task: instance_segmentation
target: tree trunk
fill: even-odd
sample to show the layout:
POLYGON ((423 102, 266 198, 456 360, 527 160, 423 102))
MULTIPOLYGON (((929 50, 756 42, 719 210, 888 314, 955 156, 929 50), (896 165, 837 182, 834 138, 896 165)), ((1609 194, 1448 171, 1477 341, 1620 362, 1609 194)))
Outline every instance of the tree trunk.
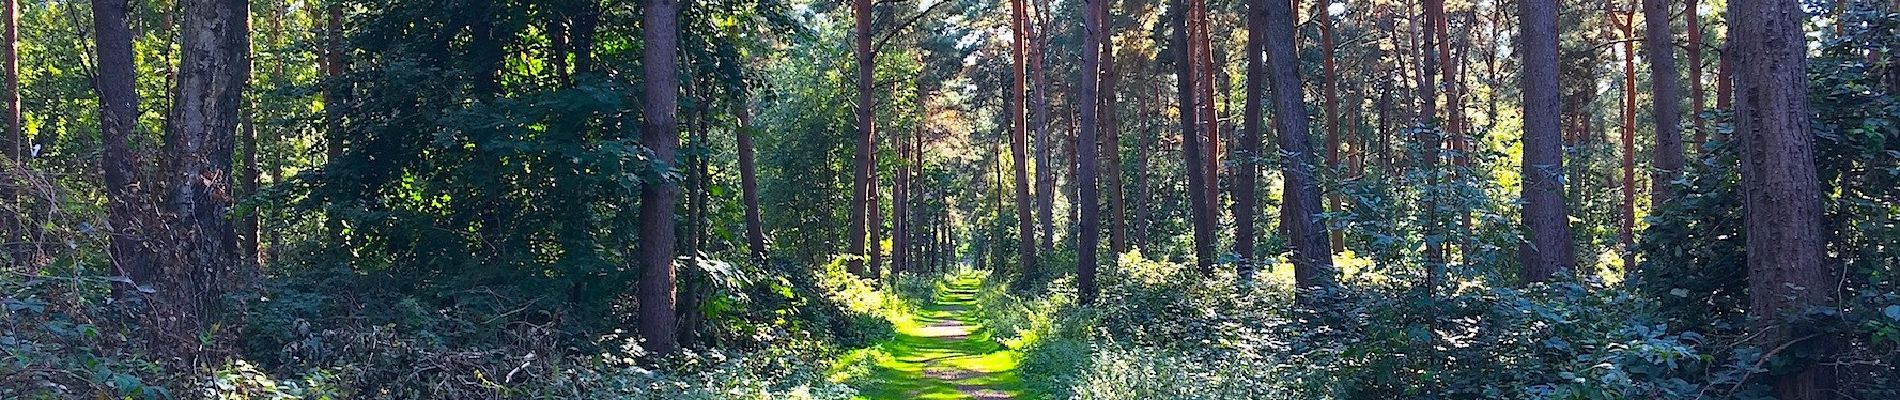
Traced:
POLYGON ((1105 35, 1104 20, 1108 17, 1107 0, 1085 0, 1082 55, 1083 61, 1076 104, 1080 107, 1078 114, 1080 128, 1075 157, 1077 161, 1077 185, 1080 226, 1077 235, 1077 267, 1078 297, 1080 304, 1092 304, 1096 296, 1096 274, 1100 236, 1099 196, 1096 173, 1098 161, 1098 93, 1101 70, 1102 39, 1105 35))
POLYGON ((1620 26, 1624 40, 1622 44, 1624 69, 1622 121, 1621 131, 1622 185, 1621 223, 1619 232, 1620 246, 1618 250, 1626 270, 1635 266, 1634 237, 1636 186, 1635 181, 1634 147, 1637 102, 1636 95, 1634 31, 1634 12, 1624 14, 1623 22, 1620 26))
MULTIPOLYGON (((1741 169, 1750 301, 1749 316, 1756 344, 1762 348, 1791 347, 1785 354, 1807 354, 1806 360, 1827 360, 1834 351, 1836 339, 1817 325, 1788 323, 1787 315, 1833 303, 1839 276, 1825 256, 1822 192, 1815 167, 1814 138, 1810 124, 1805 33, 1803 29, 1805 14, 1799 2, 1792 0, 1738 0, 1729 3, 1736 98, 1735 133, 1741 144, 1741 169)), ((1836 383, 1835 368, 1807 361, 1787 369, 1795 372, 1769 377, 1777 399, 1798 400, 1835 398, 1836 383)))
POLYGON ((1012 0, 1013 66, 1014 87, 1012 91, 1016 101, 1011 107, 1013 129, 1011 138, 1015 177, 1015 190, 1018 232, 1018 253, 1023 282, 1035 282, 1038 278, 1034 222, 1032 215, 1034 205, 1030 192, 1026 110, 1028 106, 1026 47, 1030 36, 1027 31, 1028 20, 1025 0, 1012 0))
POLYGON ((1190 40, 1190 47, 1195 53, 1195 62, 1199 75, 1197 84, 1201 131, 1204 135, 1203 168, 1206 195, 1204 208, 1207 212, 1206 228, 1209 232, 1210 251, 1218 239, 1220 200, 1221 151, 1220 123, 1216 102, 1216 74, 1219 67, 1213 58, 1210 20, 1208 13, 1206 0, 1193 0, 1190 16, 1194 25, 1193 32, 1198 36, 1190 40))
POLYGON ((1703 48, 1705 44, 1702 33, 1698 2, 1690 2, 1685 12, 1688 45, 1689 81, 1688 87, 1690 91, 1691 107, 1689 111, 1692 123, 1693 137, 1689 145, 1699 150, 1707 138, 1707 125, 1702 113, 1706 109, 1704 83, 1703 48))
POLYGON ((742 197, 745 209, 744 216, 747 241, 754 260, 762 263, 767 260, 768 254, 760 206, 755 148, 752 139, 752 133, 756 128, 752 125, 750 105, 743 102, 735 107, 739 128, 737 133, 738 161, 740 172, 742 197))
POLYGON ((1034 81, 1036 106, 1033 124, 1037 147, 1036 175, 1037 217, 1040 229, 1039 250, 1046 253, 1054 251, 1054 238, 1056 234, 1054 226, 1053 207, 1055 200, 1055 173, 1058 168, 1052 158, 1056 144, 1050 136, 1051 98, 1054 94, 1047 77, 1046 62, 1047 49, 1051 41, 1049 17, 1050 9, 1045 5, 1036 9, 1037 24, 1033 30, 1034 35, 1029 55, 1031 64, 1029 73, 1034 81))
POLYGON ((856 105, 858 136, 854 173, 853 190, 847 234, 850 254, 847 263, 847 271, 858 276, 866 276, 865 260, 869 255, 866 241, 871 229, 867 222, 871 211, 865 207, 871 203, 869 197, 873 186, 872 179, 873 170, 875 100, 872 92, 875 81, 875 64, 871 46, 872 41, 871 0, 854 0, 852 4, 855 17, 857 70, 857 101, 856 105))
POLYGON ((1168 9, 1174 29, 1170 39, 1173 50, 1177 86, 1177 108, 1182 128, 1184 172, 1187 176, 1188 186, 1187 191, 1193 236, 1193 245, 1197 272, 1210 275, 1213 271, 1215 241, 1212 223, 1212 211, 1208 206, 1207 195, 1210 184, 1203 173, 1203 147, 1199 133, 1198 113, 1195 104, 1198 82, 1195 78, 1194 53, 1188 39, 1190 29, 1188 11, 1184 0, 1170 0, 1168 9))
MULTIPOLYGON (((893 230, 892 239, 891 274, 894 279, 896 275, 909 269, 909 240, 908 207, 911 181, 909 176, 912 166, 910 149, 907 140, 915 140, 921 136, 924 124, 919 122, 908 137, 901 134, 893 135, 893 148, 897 151, 899 159, 893 181, 892 208, 892 222, 893 230)), ((920 111, 925 117, 921 120, 927 120, 929 114, 925 106, 920 111)), ((926 100, 921 95, 917 101, 921 106, 926 100)), ((920 95, 925 92, 919 86, 920 95)))
POLYGON ((1669 184, 1679 176, 1684 163, 1684 153, 1681 135, 1681 112, 1679 102, 1680 83, 1674 56, 1673 33, 1670 22, 1669 0, 1642 0, 1646 26, 1645 46, 1651 66, 1652 77, 1651 81, 1656 140, 1652 161, 1655 171, 1652 177, 1651 207, 1659 207, 1674 196, 1669 184))
POLYGON ((1109 15, 1108 6, 1104 5, 1100 43, 1100 64, 1103 71, 1099 109, 1103 156, 1111 224, 1109 232, 1111 254, 1119 255, 1129 249, 1127 237, 1128 223, 1121 164, 1121 136, 1118 112, 1118 89, 1120 76, 1115 59, 1114 33, 1117 28, 1109 15))
POLYGON ((1279 131, 1279 143, 1283 157, 1285 205, 1282 210, 1293 252, 1296 284, 1303 289, 1329 284, 1334 278, 1327 228, 1321 222, 1318 215, 1322 210, 1316 172, 1316 159, 1311 152, 1308 122, 1294 41, 1294 21, 1290 2, 1268 0, 1255 3, 1264 3, 1265 22, 1265 50, 1276 108, 1275 121, 1279 131))
POLYGON ((222 293, 243 280, 249 270, 240 266, 235 232, 226 214, 233 205, 230 186, 242 95, 250 74, 248 2, 240 0, 189 0, 183 5, 185 12, 180 39, 181 58, 174 106, 169 117, 170 133, 166 138, 168 175, 174 178, 167 187, 168 205, 173 219, 165 248, 178 256, 165 263, 157 315, 163 327, 182 332, 195 332, 209 327, 215 322, 214 311, 222 293))
MULTIPOLYGON (((21 126, 22 120, 18 63, 18 28, 19 24, 17 0, 4 0, 4 35, 4 48, 0 50, 0 57, 4 57, 5 84, 3 98, 6 108, 4 132, 0 132, 0 202, 18 207, 24 207, 20 195, 15 188, 25 178, 12 176, 26 171, 27 165, 21 126)), ((26 266, 28 271, 35 271, 36 261, 27 260, 30 246, 26 243, 26 222, 20 217, 27 212, 23 209, 0 209, 0 260, 8 260, 10 265, 26 266)))
MULTIPOLYGON (((1443 242, 1446 238, 1439 213, 1440 181, 1440 165, 1442 141, 1441 130, 1423 129, 1418 131, 1423 149, 1419 167, 1427 176, 1427 183, 1422 202, 1423 233, 1427 240, 1425 253, 1427 273, 1424 286, 1428 293, 1434 293, 1443 281, 1445 272, 1443 242)), ((1422 29, 1421 62, 1419 73, 1419 100, 1421 104, 1421 122, 1428 127, 1444 127, 1437 122, 1437 76, 1440 60, 1436 50, 1438 38, 1436 25, 1444 19, 1444 0, 1424 0, 1425 16, 1422 29)))
MULTIPOLYGON (((1134 172, 1133 182, 1134 192, 1132 198, 1133 208, 1132 224, 1133 246, 1146 252, 1154 251, 1149 246, 1151 240, 1152 214, 1157 205, 1152 199, 1149 187, 1149 171, 1155 139, 1150 131, 1151 117, 1141 119, 1137 126, 1136 154, 1133 168, 1134 172)), ((1153 104, 1159 102, 1160 93, 1158 89, 1151 95, 1137 94, 1139 111, 1145 116, 1159 115, 1159 108, 1153 104)))
MULTIPOLYGON (((1334 16, 1322 5, 1315 18, 1319 19, 1320 40, 1322 48, 1323 88, 1326 127, 1327 131, 1327 166, 1329 174, 1338 174, 1340 166, 1341 140, 1339 126, 1338 76, 1335 57, 1334 30, 1334 16)), ((1330 210, 1335 212, 1342 211, 1342 196, 1336 191, 1332 191, 1329 196, 1330 210)), ((1343 232, 1333 231, 1330 236, 1332 249, 1344 250, 1344 239, 1343 232)), ((1250 111, 1249 118, 1257 118, 1251 114, 1258 111, 1250 111)))
POLYGON ((1520 2, 1521 42, 1523 47, 1524 147, 1521 178, 1525 203, 1522 216, 1526 241, 1520 247, 1520 257, 1523 268, 1522 279, 1527 282, 1541 282, 1560 272, 1570 271, 1575 263, 1563 187, 1563 150, 1560 108, 1563 103, 1558 71, 1557 0, 1527 0, 1520 2))
POLYGON ((1260 170, 1257 160, 1261 159, 1261 144, 1265 129, 1261 115, 1265 107, 1266 95, 1266 66, 1263 57, 1268 21, 1264 3, 1278 0, 1250 0, 1247 5, 1246 22, 1247 28, 1245 84, 1244 89, 1246 100, 1243 111, 1243 127, 1239 134, 1239 151, 1235 158, 1241 160, 1236 167, 1233 189, 1234 204, 1232 210, 1235 222, 1234 245, 1238 259, 1237 271, 1242 280, 1251 280, 1255 273, 1255 243, 1258 206, 1257 188, 1260 170))
MULTIPOLYGON (((668 354, 677 350, 676 335, 675 213, 680 194, 679 183, 664 179, 643 185, 641 191, 639 252, 644 265, 639 284, 639 321, 645 349, 654 354, 668 354)), ((666 78, 678 75, 678 0, 643 0, 643 26, 642 71, 644 77, 663 77, 659 79, 643 79, 645 102, 642 144, 653 152, 655 166, 663 171, 675 169, 679 138, 677 122, 679 81, 666 78)))
POLYGON ((146 161, 144 156, 132 150, 129 143, 137 128, 139 98, 135 88, 136 76, 132 43, 133 37, 128 26, 128 0, 94 0, 92 4, 98 66, 94 83, 100 99, 100 111, 103 172, 108 203, 108 223, 111 228, 111 257, 117 274, 129 278, 130 284, 114 288, 122 296, 136 295, 142 289, 158 284, 158 253, 148 242, 147 226, 157 229, 157 209, 149 187, 142 182, 140 171, 146 161))

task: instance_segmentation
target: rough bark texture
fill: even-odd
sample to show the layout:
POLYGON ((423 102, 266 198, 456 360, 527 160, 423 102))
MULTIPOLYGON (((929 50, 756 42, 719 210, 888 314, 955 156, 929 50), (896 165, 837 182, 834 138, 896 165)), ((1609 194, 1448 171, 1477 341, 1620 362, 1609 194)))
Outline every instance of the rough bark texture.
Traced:
POLYGON ((1524 270, 1521 278, 1527 282, 1543 281, 1560 272, 1570 271, 1575 263, 1563 187, 1563 140, 1559 110, 1563 103, 1558 73, 1557 0, 1525 0, 1520 2, 1521 34, 1523 50, 1524 140, 1522 183, 1525 204, 1521 218, 1526 242, 1520 247, 1520 259, 1524 270))
POLYGON ((1651 68, 1651 95, 1654 105, 1652 117, 1655 123, 1655 145, 1652 158, 1654 172, 1652 176, 1651 207, 1658 207, 1671 199, 1673 194, 1668 185, 1679 175, 1684 163, 1684 154, 1681 130, 1680 83, 1674 53, 1673 33, 1670 22, 1670 0, 1642 0, 1646 31, 1644 45, 1651 68))
POLYGON ((1623 15, 1623 21, 1620 27, 1623 35, 1622 54, 1624 70, 1622 120, 1620 136, 1622 167, 1621 192, 1622 198, 1619 237, 1621 247, 1617 250, 1621 255, 1626 269, 1634 265, 1634 236, 1636 187, 1635 180, 1634 143, 1637 105, 1634 34, 1635 16, 1633 12, 1623 15))
MULTIPOLYGON (((1322 55, 1324 108, 1327 133, 1327 167, 1330 173, 1338 174, 1340 165, 1341 141, 1339 126, 1338 74, 1336 66, 1334 36, 1334 17, 1327 12, 1326 6, 1322 5, 1318 14, 1322 55)), ((1335 231, 1330 234, 1332 250, 1344 250, 1344 239, 1343 232, 1335 231)), ((1329 195, 1329 209, 1336 212, 1342 210, 1342 195, 1335 191, 1329 195)), ((1250 114, 1258 111, 1249 111, 1249 118, 1256 118, 1250 114)))
MULTIPOLYGON (((1787 315, 1833 302, 1838 276, 1825 257, 1821 190, 1814 163, 1814 135, 1810 132, 1806 48, 1803 26, 1804 12, 1796 0, 1737 0, 1729 3, 1736 98, 1735 131, 1742 148, 1741 168, 1750 301, 1749 314, 1756 344, 1763 348, 1790 347, 1782 354, 1813 354, 1824 360, 1833 350, 1835 339, 1810 324, 1790 324, 1787 315)), ((1811 361, 1798 361, 1793 373, 1770 377, 1776 399, 1801 400, 1835 398, 1835 367, 1818 365, 1811 361)))
POLYGON ((146 158, 130 149, 130 140, 137 128, 138 95, 135 89, 135 66, 133 60, 132 35, 128 27, 128 0, 94 0, 92 4, 98 66, 93 84, 100 99, 102 155, 102 165, 108 204, 107 217, 112 233, 110 253, 116 273, 131 280, 131 284, 116 288, 121 295, 137 294, 136 287, 154 285, 158 274, 157 253, 148 244, 148 227, 156 227, 153 218, 157 211, 150 195, 152 188, 146 186, 139 172, 146 158))
POLYGON ((1100 90, 1100 127, 1103 157, 1111 224, 1109 228, 1110 248, 1113 254, 1119 255, 1129 249, 1127 237, 1128 223, 1126 203, 1121 164, 1121 135, 1118 114, 1118 89, 1120 78, 1115 57, 1113 33, 1117 28, 1109 14, 1108 6, 1104 4, 1100 38, 1100 62, 1103 73, 1100 90))
POLYGON ((870 0, 853 0, 852 5, 855 17, 857 72, 857 102, 856 106, 858 137, 854 171, 853 190, 847 234, 850 257, 847 261, 847 271, 860 276, 866 275, 864 257, 868 256, 867 245, 869 211, 866 207, 870 202, 868 196, 871 188, 872 160, 874 149, 874 99, 872 91, 875 81, 875 65, 871 45, 872 6, 870 0))
MULTIPOLYGON (((640 259, 644 264, 639 284, 639 323, 645 349, 656 354, 666 354, 677 350, 676 335, 675 214, 681 191, 677 182, 664 179, 642 185, 640 211, 641 235, 639 241, 640 259)), ((679 4, 677 0, 644 0, 642 34, 644 43, 642 61, 645 124, 642 135, 642 144, 654 153, 656 167, 670 170, 677 167, 678 128, 678 64, 679 4)))
POLYGON ((1055 201, 1055 173, 1058 168, 1052 158, 1056 144, 1050 136, 1051 101, 1054 94, 1047 76, 1046 57, 1051 38, 1047 4, 1036 10, 1036 22, 1031 43, 1029 72, 1035 86, 1035 109, 1033 123, 1036 139, 1036 192, 1037 220, 1039 224, 1039 251, 1047 253, 1054 251, 1054 238, 1056 234, 1054 223, 1053 208, 1055 201))
POLYGON ((1316 173, 1316 160, 1311 151, 1307 112, 1305 107, 1294 42, 1294 21, 1290 2, 1267 0, 1265 4, 1266 43, 1265 47, 1275 104, 1275 121, 1279 131, 1279 143, 1283 157, 1284 192, 1288 200, 1282 210, 1293 250, 1296 284, 1303 288, 1327 284, 1335 279, 1327 230, 1318 217, 1322 209, 1316 173))
POLYGON ((1027 121, 1026 114, 1028 99, 1026 84, 1027 65, 1026 60, 1026 47, 1029 36, 1027 30, 1028 21, 1025 0, 1012 0, 1013 44, 1013 71, 1014 87, 1012 91, 1015 101, 1011 106, 1012 120, 1012 149, 1015 177, 1015 190, 1018 232, 1018 253, 1022 280, 1033 283, 1038 277, 1034 222, 1032 212, 1034 207, 1029 188, 1027 132, 1027 121))
POLYGON ((1247 5, 1246 82, 1244 88, 1246 100, 1243 111, 1243 126, 1239 133, 1239 151, 1235 158, 1240 160, 1236 167, 1233 191, 1234 203, 1232 210, 1235 221, 1235 251, 1238 257, 1238 273, 1244 279, 1251 279, 1255 271, 1255 244, 1258 204, 1257 188, 1260 168, 1256 161, 1260 159, 1261 143, 1266 130, 1261 116, 1266 100, 1266 67, 1262 52, 1265 43, 1268 20, 1264 10, 1266 2, 1276 0, 1250 0, 1247 5))
POLYGON ((1702 113, 1706 108, 1704 84, 1704 65, 1703 52, 1705 44, 1702 34, 1701 21, 1697 2, 1691 2, 1687 7, 1685 14, 1688 45, 1687 50, 1688 73, 1691 104, 1689 112, 1692 123, 1693 138, 1688 145, 1699 150, 1706 141, 1707 135, 1707 125, 1702 113))
POLYGON ((1100 237, 1100 216, 1098 211, 1099 197, 1096 173, 1098 161, 1098 103, 1097 99, 1100 79, 1101 35, 1107 13, 1106 0, 1083 0, 1085 4, 1082 55, 1083 60, 1077 99, 1079 124, 1078 143, 1076 150, 1077 168, 1077 185, 1080 227, 1077 233, 1077 267, 1078 298, 1081 304, 1092 304, 1096 296, 1096 274, 1100 237))
POLYGON ((0 57, 4 57, 5 87, 0 99, 5 103, 4 131, 0 131, 0 204, 9 205, 0 209, 0 261, 9 261, 9 265, 28 265, 25 223, 18 217, 25 214, 25 210, 13 208, 22 206, 16 185, 24 179, 15 178, 12 174, 25 172, 27 163, 21 127, 21 107, 17 50, 19 21, 17 0, 4 0, 4 35, 0 57))
POLYGON ((735 109, 739 125, 737 140, 738 163, 740 171, 742 199, 744 206, 744 220, 747 242, 752 255, 758 261, 767 260, 768 252, 760 207, 755 148, 752 139, 752 134, 755 129, 752 124, 749 104, 740 103, 735 109))
MULTIPOLYGON (((1427 237, 1425 254, 1427 273, 1424 287, 1429 291, 1434 291, 1443 282, 1445 273, 1443 242, 1446 237, 1439 212, 1440 180, 1440 166, 1442 139, 1441 130, 1422 129, 1418 131, 1423 149, 1418 167, 1427 174, 1427 188, 1422 200, 1423 233, 1427 237)), ((1422 28, 1421 62, 1419 72, 1419 100, 1421 104, 1421 122, 1430 126, 1443 126, 1437 123, 1438 64, 1442 61, 1435 50, 1439 39, 1436 25, 1444 19, 1444 0, 1424 0, 1425 17, 1422 28)))
POLYGON ((172 328, 208 328, 215 321, 211 313, 226 285, 242 279, 235 233, 227 214, 234 203, 232 187, 234 148, 243 90, 250 74, 248 58, 248 2, 241 0, 189 0, 184 3, 185 16, 180 33, 181 62, 166 144, 168 151, 168 207, 174 218, 167 248, 177 256, 165 266, 161 296, 165 309, 160 312, 172 328))
POLYGON ((1195 104, 1198 82, 1195 78, 1193 65, 1194 54, 1188 41, 1189 25, 1185 0, 1170 0, 1168 7, 1174 29, 1170 39, 1174 57, 1177 92, 1177 107, 1182 128, 1184 172, 1188 182, 1187 194, 1193 235, 1193 246, 1197 271, 1207 275, 1213 272, 1215 238, 1214 234, 1212 209, 1208 208, 1207 194, 1210 183, 1202 172, 1204 168, 1202 139, 1199 135, 1199 123, 1195 104))

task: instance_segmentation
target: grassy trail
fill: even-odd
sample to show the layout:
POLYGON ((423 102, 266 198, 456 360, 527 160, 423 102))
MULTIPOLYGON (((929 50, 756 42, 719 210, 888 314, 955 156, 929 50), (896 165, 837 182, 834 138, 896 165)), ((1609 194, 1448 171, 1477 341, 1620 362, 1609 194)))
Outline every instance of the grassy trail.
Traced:
POLYGON ((897 337, 877 347, 890 357, 881 359, 860 387, 862 398, 876 400, 923 399, 972 399, 987 400, 1020 398, 1021 383, 1015 372, 1017 362, 1015 353, 992 338, 990 330, 984 327, 974 308, 980 277, 962 276, 940 285, 935 301, 924 307, 913 321, 894 321, 898 328, 897 337))

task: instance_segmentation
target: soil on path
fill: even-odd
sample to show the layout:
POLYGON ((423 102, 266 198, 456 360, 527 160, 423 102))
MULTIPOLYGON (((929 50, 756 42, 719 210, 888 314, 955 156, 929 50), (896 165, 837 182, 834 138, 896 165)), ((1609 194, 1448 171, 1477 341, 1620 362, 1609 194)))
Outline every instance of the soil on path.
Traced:
POLYGON ((989 400, 1020 398, 1020 381, 1015 373, 1016 355, 993 338, 973 309, 980 280, 975 277, 960 277, 940 286, 936 300, 923 308, 913 323, 898 323, 898 335, 878 348, 891 357, 880 361, 860 389, 862 398, 875 400, 942 399, 966 399, 989 400))

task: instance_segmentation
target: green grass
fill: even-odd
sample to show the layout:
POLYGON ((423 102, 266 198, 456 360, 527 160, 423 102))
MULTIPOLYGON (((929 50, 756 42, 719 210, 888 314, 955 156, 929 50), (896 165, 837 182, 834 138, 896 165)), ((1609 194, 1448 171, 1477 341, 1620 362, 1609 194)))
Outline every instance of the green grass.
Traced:
POLYGON ((993 338, 990 330, 984 326, 974 309, 980 278, 973 276, 959 276, 939 285, 936 299, 907 320, 892 321, 898 330, 895 338, 853 356, 867 358, 872 364, 865 376, 850 377, 848 383, 860 390, 860 398, 876 400, 925 399, 988 399, 1019 398, 1022 384, 1015 372, 1018 361, 1017 354, 993 338))

